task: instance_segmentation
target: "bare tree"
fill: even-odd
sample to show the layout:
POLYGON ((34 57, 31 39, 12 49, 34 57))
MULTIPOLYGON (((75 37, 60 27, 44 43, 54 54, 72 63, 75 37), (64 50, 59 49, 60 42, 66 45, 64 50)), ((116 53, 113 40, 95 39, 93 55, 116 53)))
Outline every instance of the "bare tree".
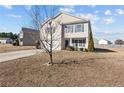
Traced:
POLYGON ((59 40, 60 38, 59 34, 60 35, 61 34, 56 33, 57 29, 61 28, 58 26, 60 23, 59 19, 58 21, 54 21, 54 18, 56 17, 54 17, 57 12, 57 7, 55 6, 32 6, 32 7, 29 14, 31 17, 33 22, 33 26, 39 31, 40 38, 39 41, 42 48, 46 53, 48 53, 50 59, 48 63, 52 65, 53 63, 53 49, 54 51, 57 47, 58 48, 59 44, 60 43, 56 41, 59 40))
POLYGON ((119 45, 123 45, 124 43, 124 41, 120 39, 117 39, 115 42, 115 44, 119 45))

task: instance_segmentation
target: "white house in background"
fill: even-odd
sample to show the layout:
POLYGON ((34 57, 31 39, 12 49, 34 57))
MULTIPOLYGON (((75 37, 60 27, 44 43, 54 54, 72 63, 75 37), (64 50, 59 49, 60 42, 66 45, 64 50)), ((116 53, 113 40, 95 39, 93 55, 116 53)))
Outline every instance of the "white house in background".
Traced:
POLYGON ((111 41, 104 39, 100 39, 98 42, 98 44, 102 44, 107 45, 108 44, 112 44, 111 41))
POLYGON ((0 44, 11 44, 12 43, 12 39, 10 38, 0 38, 0 44))
POLYGON ((94 44, 98 44, 99 40, 95 38, 94 39, 94 44))
MULTIPOLYGON (((53 18, 52 19, 52 29, 56 30, 54 31, 53 32, 53 49, 57 50, 61 50, 64 49, 69 46, 73 46, 79 48, 86 48, 87 50, 88 46, 88 37, 89 33, 91 30, 91 26, 90 21, 84 18, 77 17, 66 13, 60 12, 62 13, 60 13, 53 18), (57 29, 54 29, 55 28, 57 29)), ((42 27, 40 31, 42 34, 40 35, 42 40, 45 40, 44 35, 46 35, 46 31, 48 31, 45 29, 50 29, 48 25, 48 23, 51 21, 49 20, 48 20, 44 22, 42 27)), ((47 40, 51 40, 49 39, 47 38, 47 40)), ((42 48, 42 45, 41 46, 42 48)))

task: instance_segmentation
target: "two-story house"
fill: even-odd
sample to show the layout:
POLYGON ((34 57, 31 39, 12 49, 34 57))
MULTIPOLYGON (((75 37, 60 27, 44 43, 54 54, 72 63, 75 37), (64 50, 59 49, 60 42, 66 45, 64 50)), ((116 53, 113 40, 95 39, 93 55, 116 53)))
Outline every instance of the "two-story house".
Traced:
MULTIPOLYGON (((53 49, 57 50, 61 50, 64 49, 69 46, 73 46, 79 48, 86 48, 87 50, 88 46, 88 35, 90 34, 88 34, 91 30, 91 26, 90 21, 84 18, 77 17, 70 14, 65 13, 61 12, 52 19, 52 28, 54 29, 53 34, 53 49)), ((46 34, 50 28, 49 29, 49 24, 48 24, 50 20, 48 20, 44 22, 42 27, 40 31, 41 33, 40 35, 41 39, 45 41, 47 37, 48 42, 50 40, 49 37, 50 36, 46 34)), ((48 44, 44 42, 46 45, 48 44)), ((49 45, 48 46, 49 48, 49 45)))
POLYGON ((32 46, 36 45, 36 41, 39 40, 39 31, 34 29, 22 27, 22 28, 19 34, 19 45, 22 46, 32 46))

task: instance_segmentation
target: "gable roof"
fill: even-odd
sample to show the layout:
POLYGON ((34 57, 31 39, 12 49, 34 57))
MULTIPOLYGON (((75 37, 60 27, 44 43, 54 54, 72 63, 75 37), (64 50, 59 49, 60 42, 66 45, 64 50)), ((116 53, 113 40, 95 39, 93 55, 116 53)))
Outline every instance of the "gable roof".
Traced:
POLYGON ((85 18, 80 17, 76 16, 73 15, 65 12, 61 12, 57 14, 54 18, 58 17, 59 15, 64 14, 77 18, 82 20, 83 21, 90 21, 85 18))
POLYGON ((99 41, 103 40, 108 42, 112 42, 106 39, 100 39, 99 41))
POLYGON ((63 12, 59 12, 57 15, 50 19, 48 19, 41 25, 44 26, 45 24, 46 23, 52 19, 54 19, 61 15, 62 14, 68 15, 72 17, 77 18, 81 20, 80 22, 86 22, 90 21, 85 18, 74 16, 74 15, 63 12))

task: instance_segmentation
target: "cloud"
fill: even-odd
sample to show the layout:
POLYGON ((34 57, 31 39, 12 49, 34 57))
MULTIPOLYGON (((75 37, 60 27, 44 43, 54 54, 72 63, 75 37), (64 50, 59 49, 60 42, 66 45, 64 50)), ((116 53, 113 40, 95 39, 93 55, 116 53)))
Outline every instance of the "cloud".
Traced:
POLYGON ((2 27, 1 29, 0 27, 0 30, 7 30, 7 28, 6 27, 2 27))
POLYGON ((96 7, 96 5, 91 5, 92 8, 96 7))
POLYGON ((5 16, 16 18, 21 18, 23 16, 19 15, 13 14, 9 14, 5 16))
POLYGON ((110 35, 123 35, 124 34, 124 30, 119 31, 121 30, 104 30, 104 31, 97 33, 105 36, 110 35))
POLYGON ((124 29, 120 30, 121 29, 113 29, 115 30, 109 29, 105 29, 107 30, 101 30, 100 32, 100 30, 96 32, 96 30, 94 34, 93 32, 94 36, 95 37, 96 37, 100 39, 103 38, 107 39, 112 41, 119 38, 124 39, 123 37, 124 31, 124 29))
POLYGON ((12 9, 12 6, 10 5, 3 5, 4 8, 8 9, 12 9))
POLYGON ((117 8, 116 13, 120 15, 124 14, 124 10, 120 9, 118 9, 117 8))
POLYGON ((98 11, 97 9, 94 13, 96 14, 100 12, 98 11))
POLYGON ((26 5, 25 8, 26 10, 30 10, 32 6, 30 5, 26 5))
POLYGON ((92 13, 85 14, 79 13, 81 14, 76 14, 77 16, 88 19, 88 20, 97 21, 100 19, 98 15, 90 14, 92 13))
POLYGON ((75 10, 74 6, 63 6, 65 7, 60 7, 59 11, 64 12, 75 12, 75 10))
POLYGON ((8 32, 8 29, 5 27, 0 27, 0 32, 8 32))
POLYGON ((109 18, 105 18, 102 20, 106 23, 104 24, 111 24, 115 22, 115 20, 111 17, 109 18))
POLYGON ((112 14, 110 10, 106 10, 104 14, 107 15, 111 15, 112 14))
POLYGON ((98 26, 94 24, 92 26, 93 31, 99 31, 100 30, 98 26))
POLYGON ((88 7, 89 7, 93 8, 97 6, 95 5, 88 5, 88 7))

